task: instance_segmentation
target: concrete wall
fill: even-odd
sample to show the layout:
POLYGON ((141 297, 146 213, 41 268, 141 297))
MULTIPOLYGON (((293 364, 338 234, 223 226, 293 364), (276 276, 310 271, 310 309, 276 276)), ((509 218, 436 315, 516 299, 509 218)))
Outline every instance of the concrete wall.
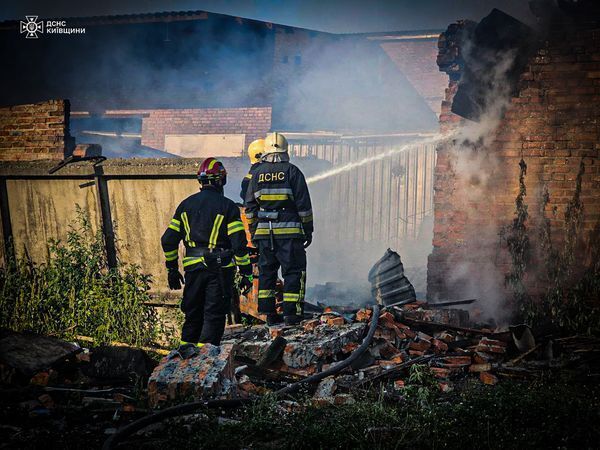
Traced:
POLYGON ((76 225, 76 204, 87 212, 95 229, 98 223, 98 215, 96 205, 94 185, 80 187, 86 181, 76 180, 54 180, 50 182, 43 180, 7 180, 7 186, 15 250, 18 256, 22 256, 26 253, 35 260, 46 260, 47 244, 48 239, 64 239, 70 227, 76 225))
MULTIPOLYGON (((154 278, 153 290, 165 292, 167 287, 164 259, 160 245, 160 238, 178 205, 184 198, 197 192, 198 184, 195 179, 145 180, 129 180, 108 180, 112 219, 115 226, 118 255, 121 261, 139 265, 144 273, 151 274, 154 278)), ((8 190, 11 218, 15 247, 19 256, 23 256, 25 251, 36 263, 47 260, 47 239, 66 239, 69 226, 75 223, 77 204, 89 212, 93 226, 97 231, 100 219, 96 202, 96 189, 93 181, 83 180, 8 180, 8 190)), ((190 159, 133 159, 129 160, 111 160, 104 163, 105 174, 196 174, 199 161, 190 159)), ((225 195, 239 203, 240 184, 249 167, 248 158, 221 158, 229 174, 225 195)), ((53 163, 48 162, 12 163, 0 163, 0 175, 45 175, 53 163)), ((90 164, 71 165, 60 171, 57 175, 90 174, 94 171, 90 164)), ((305 161, 296 161, 308 175, 322 169, 317 160, 312 159, 305 161)), ((327 192, 315 196, 326 201, 327 192)))

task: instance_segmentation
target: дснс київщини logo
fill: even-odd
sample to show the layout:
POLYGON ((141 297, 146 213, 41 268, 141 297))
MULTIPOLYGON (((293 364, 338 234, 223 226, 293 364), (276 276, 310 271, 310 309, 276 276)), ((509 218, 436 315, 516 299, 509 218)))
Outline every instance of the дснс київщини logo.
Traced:
POLYGON ((26 38, 31 39, 37 39, 38 37, 37 33, 44 33, 43 26, 43 21, 38 21, 38 16, 26 16, 26 21, 20 21, 20 34, 26 33, 26 38))

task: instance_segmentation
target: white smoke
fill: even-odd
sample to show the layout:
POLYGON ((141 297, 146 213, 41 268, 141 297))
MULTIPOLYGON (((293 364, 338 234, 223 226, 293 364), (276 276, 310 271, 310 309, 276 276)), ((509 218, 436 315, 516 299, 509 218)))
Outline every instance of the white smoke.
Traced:
MULTIPOLYGON (((514 63, 515 51, 504 52, 490 53, 482 60, 476 61, 469 60, 470 69, 476 74, 480 70, 487 70, 485 76, 490 82, 490 89, 487 91, 482 114, 477 122, 471 121, 465 119, 450 147, 445 150, 450 153, 455 182, 453 195, 460 199, 467 216, 465 220, 465 241, 461 248, 457 248, 456 262, 448 264, 447 283, 451 290, 461 298, 477 298, 478 302, 472 308, 479 311, 482 319, 493 319, 500 324, 508 318, 509 312, 506 308, 506 295, 504 287, 504 274, 498 265, 500 240, 499 232, 506 223, 506 217, 494 217, 491 210, 480 209, 480 204, 492 204, 494 200, 490 195, 494 188, 490 184, 496 182, 500 174, 507 172, 491 148, 498 133, 503 131, 499 128, 511 96, 511 87, 507 80, 508 73, 514 63), (489 73, 489 67, 494 67, 493 72, 489 73), (483 216, 485 220, 477 220, 483 216)), ((465 50, 467 60, 470 50, 466 45, 465 50)))

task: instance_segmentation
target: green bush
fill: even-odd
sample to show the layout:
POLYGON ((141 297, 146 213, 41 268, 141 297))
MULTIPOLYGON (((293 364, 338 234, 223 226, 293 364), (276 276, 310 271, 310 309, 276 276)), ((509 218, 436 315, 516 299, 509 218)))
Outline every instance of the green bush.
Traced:
POLYGON ((78 206, 77 211, 78 219, 69 231, 65 242, 52 240, 48 242, 48 261, 39 265, 30 261, 27 255, 19 259, 9 254, 6 267, 0 270, 0 327, 21 331, 27 330, 43 334, 70 339, 79 334, 92 337, 96 343, 101 344, 118 341, 140 346, 150 343, 157 337, 160 324, 156 312, 144 303, 150 300, 148 292, 150 287, 151 277, 140 272, 139 267, 120 263, 113 269, 108 268, 101 232, 93 232, 88 216, 78 206))

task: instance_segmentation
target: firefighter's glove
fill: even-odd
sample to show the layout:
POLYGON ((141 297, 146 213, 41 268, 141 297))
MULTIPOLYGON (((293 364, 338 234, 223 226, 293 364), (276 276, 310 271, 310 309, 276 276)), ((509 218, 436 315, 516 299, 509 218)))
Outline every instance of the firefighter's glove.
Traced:
POLYGON ((168 284, 170 289, 173 290, 177 290, 181 289, 182 285, 183 283, 184 285, 184 278, 180 272, 176 269, 169 269, 168 272, 168 284))
POLYGON ((241 294, 245 296, 246 295, 251 291, 253 284, 253 276, 251 275, 242 275, 241 279, 239 283, 239 286, 241 294))
POLYGON ((305 249, 309 247, 311 245, 312 241, 312 234, 308 234, 305 236, 304 247, 305 249))

